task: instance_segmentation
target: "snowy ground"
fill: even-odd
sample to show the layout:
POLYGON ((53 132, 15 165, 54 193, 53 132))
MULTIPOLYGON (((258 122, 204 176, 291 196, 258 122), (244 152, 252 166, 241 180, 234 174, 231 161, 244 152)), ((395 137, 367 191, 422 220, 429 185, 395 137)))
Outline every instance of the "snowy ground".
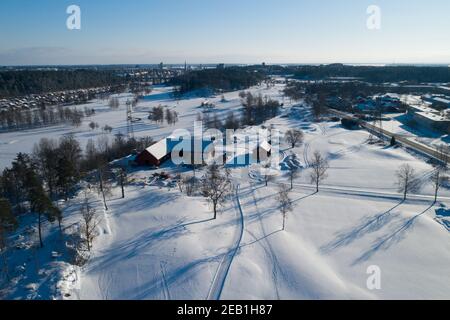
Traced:
MULTIPOLYGON (((450 241, 450 191, 445 189, 439 202, 433 205, 432 188, 427 184, 420 193, 403 202, 395 186, 395 171, 406 162, 415 168, 424 183, 434 170, 423 158, 402 149, 367 144, 369 134, 364 131, 346 131, 337 123, 310 123, 307 109, 291 108, 289 117, 280 116, 268 122, 284 132, 289 128, 301 128, 305 133, 305 145, 292 150, 283 144, 284 161, 289 161, 291 152, 297 153, 303 169, 290 195, 295 209, 289 214, 286 231, 281 231, 282 220, 276 199, 277 183, 287 183, 283 162, 273 169, 278 173, 276 181, 265 187, 258 175, 258 166, 231 169, 236 190, 215 221, 205 198, 184 196, 175 186, 152 182, 153 171, 141 170, 132 174, 133 182, 126 190, 126 199, 120 199, 117 188, 109 200, 110 210, 104 214, 100 200, 94 203, 103 217, 91 260, 85 267, 67 276, 59 285, 59 295, 69 299, 344 299, 450 298, 450 241), (309 183, 308 160, 315 150, 321 151, 330 161, 329 177, 316 195, 309 183), (369 290, 366 285, 368 267, 373 265, 381 268, 381 290, 369 290)), ((179 127, 191 128, 203 98, 182 100, 177 107, 180 114, 179 127)), ((49 298, 51 291, 39 275, 30 271, 19 281, 24 284, 31 282, 36 285, 27 291, 42 298, 49 298)), ((160 127, 147 123, 141 134, 153 136, 164 135, 172 127, 160 127)), ((239 109, 238 92, 225 95, 230 102, 218 105, 218 110, 239 109)), ((151 105, 176 103, 162 94, 140 107, 143 115, 151 105)), ((76 222, 79 196, 66 211, 68 224, 76 222)), ((278 98, 280 89, 253 88, 278 98)), ((34 298, 26 292, 17 290, 10 297, 17 298, 34 298)), ((104 116, 114 125, 113 112, 108 111, 104 116)), ((176 168, 168 166, 160 170, 174 173, 176 168)), ((120 127, 120 118, 118 111, 116 127, 120 127)), ((57 231, 50 229, 49 237, 57 231)))
MULTIPOLYGON (((99 241, 96 256, 83 273, 78 297, 84 299, 203 299, 214 296, 210 291, 219 291, 221 299, 347 299, 356 298, 383 299, 448 298, 450 294, 450 277, 444 272, 450 264, 450 246, 448 230, 436 214, 445 217, 449 191, 444 191, 443 202, 433 205, 431 188, 426 186, 420 194, 403 203, 396 191, 394 174, 400 164, 409 163, 420 173, 424 182, 433 169, 430 165, 401 149, 393 149, 367 144, 368 134, 363 131, 345 131, 335 123, 313 125, 278 117, 271 122, 284 128, 301 125, 308 132, 305 146, 293 151, 302 155, 318 150, 327 154, 331 166, 328 179, 320 193, 316 195, 308 184, 307 169, 298 180, 291 195, 295 208, 288 220, 287 231, 281 232, 281 216, 276 199, 277 186, 273 183, 266 188, 257 178, 257 167, 233 170, 234 182, 239 185, 238 198, 231 201, 216 221, 208 221, 212 214, 202 199, 182 197, 177 190, 169 191, 151 187, 133 191, 133 197, 125 202, 117 199, 112 210, 112 234, 99 241), (367 268, 372 265, 380 266, 382 273, 382 290, 371 291, 366 288, 367 268), (227 271, 227 261, 237 241, 240 248, 227 271), (241 226, 240 207, 242 211, 244 226, 242 240, 239 236, 241 226)), ((286 181, 280 169, 279 181, 286 181)))
MULTIPOLYGON (((175 129, 192 128, 198 114, 206 111, 200 106, 206 99, 217 105, 216 111, 221 116, 225 117, 227 111, 241 108, 239 92, 225 93, 226 102, 221 102, 221 95, 207 99, 193 95, 189 98, 177 101, 172 98, 173 87, 156 86, 151 94, 136 107, 133 117, 142 120, 133 124, 136 137, 150 136, 156 140, 161 139, 171 134, 175 129), (148 118, 151 108, 159 105, 168 106, 179 113, 179 122, 174 126, 153 123, 148 118)), ((57 139, 68 134, 73 134, 84 147, 90 138, 94 140, 105 134, 101 129, 106 125, 113 127, 112 133, 106 135, 112 140, 117 133, 127 134, 126 117, 126 101, 132 97, 128 94, 120 94, 121 106, 116 110, 109 108, 107 100, 95 100, 87 104, 74 106, 81 111, 86 107, 96 110, 96 114, 91 117, 85 118, 81 127, 75 128, 69 125, 60 125, 22 131, 0 133, 0 169, 8 167, 16 156, 18 152, 31 153, 35 144, 42 138, 53 138, 57 139), (99 124, 100 129, 92 131, 89 127, 89 122, 95 122, 99 124)), ((257 87, 247 90, 257 94, 268 95, 282 99, 280 91, 283 87, 279 85, 269 89, 265 87, 257 87)))

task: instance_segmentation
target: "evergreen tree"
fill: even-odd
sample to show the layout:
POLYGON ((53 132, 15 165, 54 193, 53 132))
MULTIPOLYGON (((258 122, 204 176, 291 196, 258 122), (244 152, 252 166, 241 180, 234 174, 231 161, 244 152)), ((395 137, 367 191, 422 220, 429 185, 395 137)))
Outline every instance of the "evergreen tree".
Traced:
POLYGON ((50 195, 52 198, 55 194, 55 191, 58 174, 57 168, 58 166, 58 145, 56 141, 45 138, 43 138, 39 143, 35 145, 33 154, 35 159, 38 164, 38 168, 41 176, 45 182, 47 186, 50 195))
POLYGON ((16 229, 18 224, 16 219, 12 211, 11 205, 7 199, 2 198, 0 201, 0 254, 2 258, 2 262, 1 273, 5 275, 8 279, 8 269, 7 254, 8 244, 7 237, 7 233, 16 229))
POLYGON ((234 112, 230 111, 227 115, 225 122, 225 128, 227 129, 231 129, 235 130, 239 129, 240 123, 239 125, 239 121, 236 116, 234 112))
POLYGON ((71 191, 77 182, 77 171, 73 164, 68 159, 64 157, 60 157, 57 164, 56 168, 57 174, 56 187, 57 185, 59 195, 63 197, 67 201, 69 197, 71 191))
POLYGON ((57 181, 56 183, 60 194, 67 200, 69 196, 70 192, 79 180, 80 178, 80 163, 82 156, 82 151, 79 142, 75 139, 73 135, 69 135, 61 138, 58 150, 57 175, 57 181))
POLYGON ((28 179, 29 183, 28 188, 28 199, 30 203, 30 208, 31 212, 37 215, 38 221, 38 230, 40 247, 42 248, 44 246, 42 236, 42 226, 44 216, 49 222, 54 222, 57 217, 58 212, 55 208, 51 200, 44 190, 37 176, 36 172, 32 170, 28 172, 28 179))
POLYGON ((13 161, 11 169, 6 170, 6 180, 11 179, 7 184, 13 200, 12 202, 15 206, 18 213, 25 213, 25 201, 29 200, 28 195, 28 191, 33 183, 35 183, 34 179, 37 171, 35 165, 29 156, 23 153, 19 153, 14 161, 13 161))

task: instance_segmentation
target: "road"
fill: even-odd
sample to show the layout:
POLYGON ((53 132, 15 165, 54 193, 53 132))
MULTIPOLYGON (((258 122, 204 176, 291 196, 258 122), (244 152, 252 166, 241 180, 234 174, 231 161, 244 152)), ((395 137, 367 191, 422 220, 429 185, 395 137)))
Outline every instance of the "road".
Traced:
MULTIPOLYGON (((399 135, 386 130, 382 129, 370 124, 363 120, 359 120, 359 123, 362 127, 371 132, 381 134, 390 139, 395 136, 396 141, 401 144, 415 151, 426 155, 430 157, 439 161, 443 158, 443 154, 433 147, 420 143, 410 140, 410 138, 399 135)), ((354 117, 354 115, 332 109, 328 109, 330 113, 334 114, 340 117, 354 117)), ((450 155, 448 153, 444 156, 449 159, 450 155)))

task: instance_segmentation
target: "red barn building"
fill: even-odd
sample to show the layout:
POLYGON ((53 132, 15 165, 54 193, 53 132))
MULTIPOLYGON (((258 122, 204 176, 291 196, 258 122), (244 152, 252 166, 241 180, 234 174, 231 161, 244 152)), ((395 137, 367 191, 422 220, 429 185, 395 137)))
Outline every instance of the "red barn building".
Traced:
POLYGON ((164 139, 151 146, 142 152, 136 157, 135 162, 140 166, 154 166, 158 167, 159 166, 166 161, 170 159, 170 153, 168 149, 168 143, 167 139, 164 139))
MULTIPOLYGON (((159 167, 165 162, 171 159, 172 153, 180 142, 182 140, 171 137, 162 140, 143 151, 136 157, 135 161, 138 166, 152 166, 159 167)), ((186 160, 183 164, 189 165, 193 163, 200 163, 205 160, 205 158, 214 152, 214 148, 209 147, 214 143, 210 140, 202 140, 193 138, 187 145, 183 145, 179 151, 179 155, 182 160, 186 160), (195 148, 196 143, 201 147, 197 152, 195 148)))

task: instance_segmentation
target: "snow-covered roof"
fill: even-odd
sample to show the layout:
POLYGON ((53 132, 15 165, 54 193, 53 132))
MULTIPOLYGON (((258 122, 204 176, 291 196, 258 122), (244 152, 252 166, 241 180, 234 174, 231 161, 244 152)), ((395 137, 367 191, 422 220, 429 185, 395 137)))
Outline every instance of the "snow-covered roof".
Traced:
POLYGON ((269 141, 265 141, 261 143, 260 142, 259 147, 267 151, 269 151, 273 148, 272 147, 268 142, 269 141))
POLYGON ((432 121, 437 122, 450 122, 450 119, 448 119, 440 115, 435 113, 423 112, 417 112, 417 114, 432 121))
POLYGON ((439 102, 441 103, 450 105, 450 100, 442 97, 438 97, 434 98, 434 101, 439 102))
POLYGON ((162 159, 163 158, 169 153, 168 151, 168 147, 167 138, 166 138, 162 140, 153 145, 146 149, 146 151, 150 153, 152 155, 158 160, 162 159))
POLYGON ((435 109, 429 107, 428 108, 426 104, 423 104, 419 105, 410 105, 409 108, 414 110, 415 112, 432 113, 438 114, 439 112, 435 109))
MULTIPOLYGON (((145 150, 154 156, 157 160, 161 160, 163 158, 168 154, 172 152, 173 148, 179 144, 182 143, 182 139, 171 136, 164 139, 160 141, 145 150)), ((192 147, 194 146, 200 145, 202 149, 197 152, 203 153, 203 152, 207 147, 213 143, 212 141, 208 140, 204 140, 193 137, 190 139, 194 143, 190 143, 183 146, 183 151, 188 152, 193 152, 192 147), (196 144, 197 141, 200 144, 196 144)))

